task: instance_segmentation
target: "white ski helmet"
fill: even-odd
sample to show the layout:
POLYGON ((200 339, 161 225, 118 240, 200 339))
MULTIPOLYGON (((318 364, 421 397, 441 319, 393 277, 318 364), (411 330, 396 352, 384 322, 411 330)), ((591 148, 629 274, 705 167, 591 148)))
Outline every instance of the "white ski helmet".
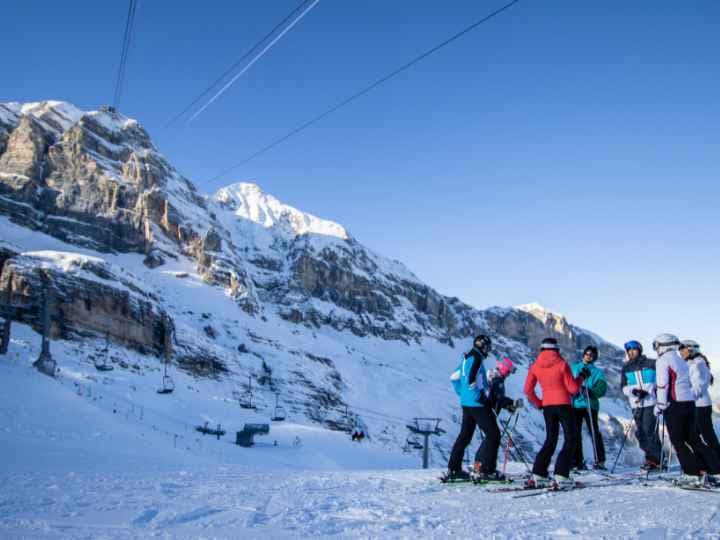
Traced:
POLYGON ((681 343, 682 346, 688 349, 692 354, 696 354, 700 352, 700 344, 693 340, 683 340, 681 343))
POLYGON ((658 334, 653 341, 653 348, 658 355, 662 355, 669 350, 673 350, 677 349, 680 345, 680 341, 678 337, 672 334, 666 333, 658 334))

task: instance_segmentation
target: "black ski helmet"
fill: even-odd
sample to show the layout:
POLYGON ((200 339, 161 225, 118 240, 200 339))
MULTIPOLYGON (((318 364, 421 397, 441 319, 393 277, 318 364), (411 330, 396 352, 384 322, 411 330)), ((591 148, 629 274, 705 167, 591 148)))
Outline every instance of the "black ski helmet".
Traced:
POLYGON ((482 353, 486 355, 491 351, 492 347, 492 342, 490 337, 483 334, 479 334, 473 341, 473 348, 477 349, 482 353))

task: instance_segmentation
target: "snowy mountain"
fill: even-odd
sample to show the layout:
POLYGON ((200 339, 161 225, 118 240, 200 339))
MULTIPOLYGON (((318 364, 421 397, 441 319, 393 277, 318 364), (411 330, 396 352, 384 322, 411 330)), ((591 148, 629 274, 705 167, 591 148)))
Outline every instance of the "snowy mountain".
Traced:
MULTIPOLYGON (((236 425, 245 418, 268 419, 278 398, 294 421, 339 430, 365 425, 374 443, 396 452, 407 445, 406 421, 417 416, 439 417, 449 433, 433 439, 435 463, 443 463, 455 434, 457 405, 447 378, 474 334, 484 332, 494 337, 497 353, 511 357, 522 368, 510 381, 511 394, 519 398, 525 371, 543 337, 556 336, 567 359, 574 359, 588 343, 601 348, 599 364, 609 372, 611 390, 603 420, 610 449, 624 429, 615 417, 627 416, 624 399, 615 400, 623 351, 538 305, 480 310, 433 290, 399 262, 373 252, 340 225, 289 207, 253 184, 235 183, 206 198, 164 158, 140 123, 107 109, 84 112, 67 103, 49 101, 29 104, 0 103, 0 289, 6 292, 5 302, 19 307, 14 328, 41 330, 43 299, 48 282, 53 295, 51 336, 57 353, 61 374, 72 373, 81 380, 96 381, 95 359, 106 355, 116 370, 102 374, 102 385, 121 393, 150 377, 158 384, 162 358, 169 357, 171 373, 182 383, 168 400, 183 410, 189 387, 194 389, 192 422, 205 418, 236 425), (257 413, 236 407, 251 394, 257 413)), ((520 431, 527 446, 532 447, 541 436, 541 418, 535 411, 523 411, 520 431)), ((12 339, 11 348, 29 363, 37 344, 12 339)), ((151 391, 148 404, 159 399, 151 391)))
MULTIPOLYGON (((0 537, 27 537, 284 537, 335 535, 370 537, 459 537, 471 529, 482 536, 598 536, 655 538, 668 534, 703 537, 717 528, 694 493, 678 504, 671 487, 618 486, 580 492, 569 513, 549 496, 521 499, 435 483, 458 430, 458 405, 447 379, 475 334, 491 334, 498 355, 510 356, 520 368, 507 384, 508 395, 519 398, 527 369, 544 337, 556 337, 566 358, 575 359, 586 345, 596 344, 611 385, 600 415, 609 456, 615 454, 630 414, 618 391, 622 350, 537 304, 480 310, 434 291, 401 263, 371 251, 342 226, 287 206, 254 184, 236 183, 205 197, 164 158, 140 123, 107 109, 85 112, 65 102, 0 103, 0 306, 13 308, 8 354, 0 356, 0 478, 9 496, 0 496, 0 537), (415 417, 439 418, 445 433, 430 439, 430 471, 419 471, 418 440, 408 436, 407 424, 415 417), (52 379, 31 367, 40 354, 43 319, 49 320, 50 352, 59 369, 52 379), (248 423, 270 423, 270 431, 252 449, 235 446, 235 433, 248 423), (166 367, 176 386, 172 394, 158 394, 166 367), (352 442, 347 431, 361 427, 369 437, 361 444, 352 442), (218 437, 204 436, 195 429, 206 425, 226 431, 218 437), (677 525, 677 510, 687 517, 687 525, 677 525)), ((517 443, 531 455, 545 434, 540 413, 524 408, 516 425, 517 443)), ((637 463, 639 456, 632 434, 619 466, 637 463)), ((509 461, 508 472, 524 472, 523 463, 509 461)))

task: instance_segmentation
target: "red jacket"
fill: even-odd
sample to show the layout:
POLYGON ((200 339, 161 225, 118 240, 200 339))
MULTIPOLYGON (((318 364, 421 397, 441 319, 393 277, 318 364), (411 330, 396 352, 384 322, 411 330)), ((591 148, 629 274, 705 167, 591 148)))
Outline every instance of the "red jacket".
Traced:
POLYGON ((569 365, 557 351, 551 350, 546 350, 541 352, 530 368, 524 386, 524 392, 531 403, 537 407, 556 405, 571 405, 571 396, 579 392, 583 381, 583 377, 574 378, 569 365), (542 390, 542 400, 535 394, 535 388, 538 381, 542 390))

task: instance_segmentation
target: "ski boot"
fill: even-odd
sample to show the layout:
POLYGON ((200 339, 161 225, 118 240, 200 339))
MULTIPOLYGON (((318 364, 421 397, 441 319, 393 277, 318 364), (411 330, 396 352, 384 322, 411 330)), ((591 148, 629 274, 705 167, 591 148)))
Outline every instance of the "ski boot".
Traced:
POLYGON ((584 472, 589 470, 585 462, 583 461, 575 466, 574 469, 579 472, 584 472))
POLYGON ((607 469, 604 463, 605 462, 598 462, 593 465, 593 469, 596 470, 603 471, 607 471, 607 469))
POLYGON ((640 468, 644 471, 649 472, 659 472, 661 468, 660 467, 659 463, 656 462, 651 460, 646 460, 640 468))
POLYGON ((448 470, 440 477, 441 482, 443 483, 462 482, 466 482, 470 480, 470 474, 463 470, 456 471, 452 471, 448 470))
POLYGON ((703 478, 699 476, 686 474, 684 473, 677 478, 673 481, 673 485, 680 487, 701 487, 703 484, 703 478))
POLYGON ((711 488, 720 488, 720 478, 716 475, 712 475, 705 472, 701 472, 701 483, 704 487, 711 488))
POLYGON ((503 475, 497 471, 491 473, 487 472, 482 472, 477 475, 473 475, 473 481, 477 483, 489 483, 487 482, 503 483, 508 482, 507 478, 503 475))
POLYGON ((556 474, 553 479, 551 487, 556 490, 567 490, 575 488, 575 481, 571 478, 556 474))
POLYGON ((550 487, 551 483, 548 478, 533 473, 531 477, 527 479, 523 487, 526 489, 539 489, 543 488, 550 487))

